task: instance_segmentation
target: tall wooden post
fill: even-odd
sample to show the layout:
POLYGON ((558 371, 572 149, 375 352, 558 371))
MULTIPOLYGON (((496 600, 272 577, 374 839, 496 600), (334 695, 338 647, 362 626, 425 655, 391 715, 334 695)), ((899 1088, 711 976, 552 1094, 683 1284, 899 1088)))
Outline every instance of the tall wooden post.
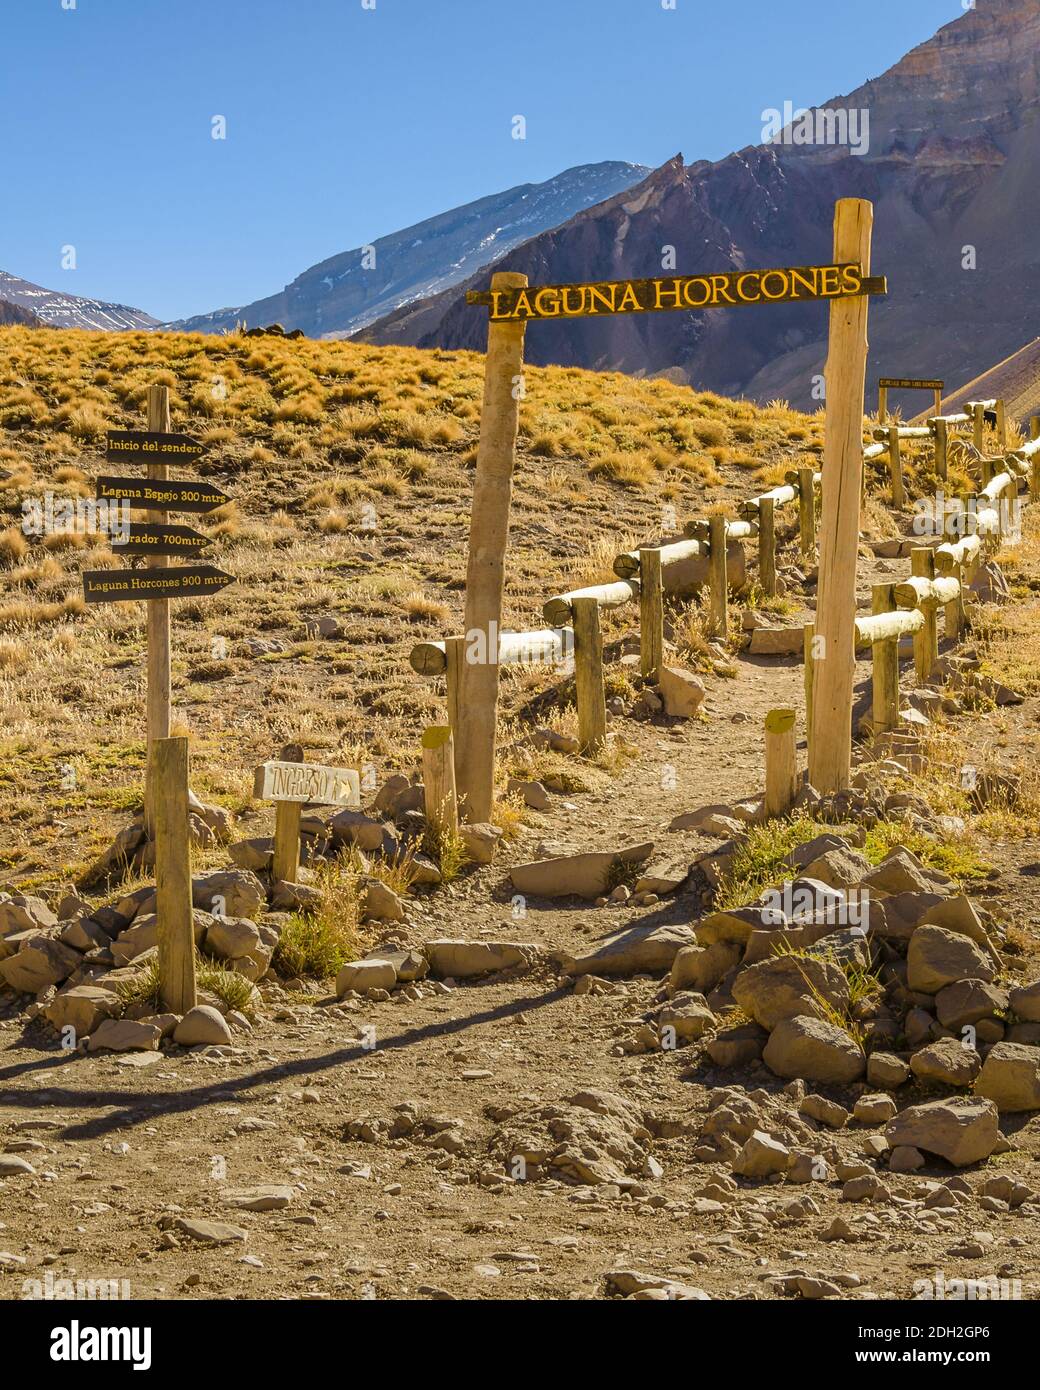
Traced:
MULTIPOLYGON (((489 821, 493 804, 497 708, 499 683, 498 644, 504 582, 504 560, 508 537, 512 482, 521 395, 525 322, 489 322, 484 389, 469 538, 464 628, 467 642, 472 643, 462 667, 462 692, 455 752, 459 794, 464 798, 466 818, 473 823, 489 821)), ((526 275, 502 271, 492 275, 491 292, 527 287, 526 275)))
POLYGON ((973 409, 973 440, 974 446, 979 452, 983 452, 985 425, 985 414, 984 407, 980 404, 974 404, 973 409))
POLYGON ((936 475, 943 480, 948 477, 948 424, 944 419, 936 417, 932 422, 934 431, 935 443, 935 449, 934 458, 936 475))
POLYGON ((936 388, 934 392, 934 415, 939 417, 942 413, 942 393, 941 389, 936 388))
MULTIPOLYGON (((915 673, 918 685, 925 685, 929 681, 938 658, 937 617, 937 604, 929 599, 921 603, 920 608, 925 618, 924 626, 914 635, 915 673)), ((927 547, 915 547, 911 552, 911 575, 933 580, 935 574, 934 551, 927 547)))
POLYGON ((796 711, 788 706, 770 711, 765 720, 765 756, 766 776, 765 809, 768 818, 786 815, 795 797, 797 788, 796 742, 795 733, 796 711))
POLYGON ((645 548, 640 550, 640 667, 643 680, 657 684, 664 653, 664 624, 661 552, 659 548, 645 548))
MULTIPOLYGON (((300 845, 300 831, 303 803, 298 802, 278 801, 276 805, 273 861, 272 872, 274 881, 297 882, 299 875, 300 845)), ((279 756, 282 762, 303 763, 303 748, 297 744, 286 745, 279 756)))
MULTIPOLYGON (((878 641, 872 645, 872 721, 874 734, 895 729, 898 725, 899 707, 899 680, 898 637, 878 641)), ((883 583, 872 586, 872 611, 875 615, 892 611, 895 607, 893 585, 883 583)))
POLYGON ((775 505, 772 497, 764 497, 760 499, 758 510, 759 528, 758 542, 760 582, 764 593, 767 597, 775 597, 777 589, 775 555, 775 505))
POLYGON ((708 519, 709 539, 709 636, 724 641, 728 635, 728 585, 727 562, 727 525, 725 515, 713 514, 708 519))
MULTIPOLYGON (((858 551, 862 466, 862 435, 867 349, 868 298, 861 296, 831 302, 828 352, 825 450, 822 472, 822 521, 816 629, 821 648, 815 672, 810 750, 810 783, 824 795, 848 788, 851 776, 852 708, 855 656, 856 571, 858 551)), ((869 275, 873 210, 868 200, 845 199, 837 202, 834 229, 834 263, 858 263, 864 275, 869 275)))
POLYGON ((806 623, 803 627, 803 677, 806 719, 807 748, 810 754, 809 760, 811 765, 811 752, 813 733, 813 694, 815 667, 815 623, 806 623))
POLYGON ((884 426, 887 422, 887 406, 888 388, 885 386, 879 386, 878 399, 878 413, 877 417, 879 426, 884 426))
POLYGON ((160 990, 163 1006, 172 1012, 183 1014, 196 1005, 196 989, 188 810, 188 741, 184 737, 160 739, 151 746, 151 765, 153 769, 157 929, 160 990))
POLYGON ((448 726, 434 726, 426 729, 422 737, 422 755, 425 813, 427 823, 434 831, 439 841, 458 833, 458 810, 456 789, 452 729, 448 726))
MULTIPOLYGON (((153 599, 146 602, 146 635, 147 645, 146 668, 146 732, 147 746, 145 784, 145 824, 148 835, 154 839, 154 771, 152 765, 152 747, 157 741, 169 738, 171 726, 171 638, 169 600, 153 599)), ((153 385, 148 388, 148 431, 168 433, 171 428, 169 389, 166 385, 153 385)), ((158 462, 147 464, 148 479, 164 481, 168 478, 168 465, 158 462)), ((157 523, 167 523, 167 512, 154 512, 147 519, 157 523)), ((153 557, 146 562, 149 567, 158 567, 167 562, 161 557, 153 557)))
POLYGON ((462 637, 445 638, 446 672, 447 722, 453 733, 453 755, 455 767, 456 785, 458 787, 459 765, 458 747, 460 739, 463 668, 465 660, 466 640, 462 637))
POLYGON ((606 714, 601 637, 598 601, 593 598, 576 598, 572 601, 576 698, 579 728, 579 740, 584 752, 594 752, 602 748, 606 740, 606 714))
POLYGON ((815 470, 811 467, 797 469, 797 481, 799 500, 799 518, 800 548, 802 556, 809 559, 814 558, 816 543, 815 489, 815 470))
POLYGON ((903 482, 901 458, 901 449, 898 425, 893 425, 888 428, 889 465, 891 485, 891 498, 893 506, 901 509, 905 502, 905 491, 903 482))

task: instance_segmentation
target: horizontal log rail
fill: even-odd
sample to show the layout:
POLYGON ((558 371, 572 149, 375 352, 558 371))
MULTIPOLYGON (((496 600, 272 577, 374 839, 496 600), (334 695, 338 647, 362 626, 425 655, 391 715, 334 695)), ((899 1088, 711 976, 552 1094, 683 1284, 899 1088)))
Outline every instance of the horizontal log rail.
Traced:
MULTIPOLYGON (((725 531, 727 540, 735 540, 752 538, 758 534, 758 525, 750 520, 733 520, 727 519, 725 531)), ((709 535, 709 522, 705 519, 696 519, 686 523, 684 530, 685 535, 689 538, 707 542, 709 535)))
POLYGON ((916 609, 927 603, 938 604, 947 604, 953 602, 958 596, 961 586, 958 578, 951 576, 931 579, 923 577, 912 576, 894 585, 894 597, 899 609, 916 609))
POLYGON ((576 590, 548 599, 543 606, 543 616, 552 628, 563 628, 573 621, 573 601, 592 597, 600 609, 614 609, 628 604, 638 599, 640 591, 639 579, 630 579, 576 590))
POLYGON ((855 620, 856 642, 859 647, 914 634, 925 627, 925 615, 917 610, 900 610, 867 616, 857 616, 855 620))
MULTIPOLYGON (((691 539, 673 543, 660 547, 661 564, 663 568, 708 554, 706 543, 691 539)), ((636 550, 620 554, 615 558, 613 566, 614 572, 622 579, 630 579, 638 576, 640 568, 640 552, 636 550)))
MULTIPOLYGON (((499 633, 498 650, 498 665, 547 664, 565 661, 573 654, 574 636, 572 629, 555 627, 519 633, 505 632, 499 633)), ((437 676, 445 673, 448 665, 446 643, 441 641, 419 643, 412 648, 409 659, 412 669, 423 676, 437 676)))

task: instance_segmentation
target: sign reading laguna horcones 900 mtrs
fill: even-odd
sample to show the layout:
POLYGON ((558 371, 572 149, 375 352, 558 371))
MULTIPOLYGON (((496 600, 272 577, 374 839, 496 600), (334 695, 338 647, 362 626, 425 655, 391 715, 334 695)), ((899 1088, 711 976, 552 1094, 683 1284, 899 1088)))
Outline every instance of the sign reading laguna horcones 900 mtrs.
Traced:
POLYGON ((805 267, 743 270, 699 275, 467 292, 466 303, 488 305, 490 322, 579 317, 657 311, 691 311, 746 305, 818 300, 831 300, 888 293, 885 276, 865 276, 857 264, 831 264, 805 267))

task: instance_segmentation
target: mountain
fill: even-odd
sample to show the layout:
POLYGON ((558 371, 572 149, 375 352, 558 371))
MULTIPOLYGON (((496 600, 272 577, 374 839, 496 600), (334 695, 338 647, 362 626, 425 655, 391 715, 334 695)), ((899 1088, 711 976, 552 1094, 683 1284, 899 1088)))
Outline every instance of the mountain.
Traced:
MULTIPOLYGON (((673 245, 679 274, 830 261, 834 201, 847 196, 869 198, 875 207, 873 272, 889 276, 889 296, 870 305, 871 395, 878 375, 945 377, 951 389, 1013 352, 1036 332, 1033 307, 1040 297, 1040 245, 1033 230, 1036 180, 1040 162, 1040 0, 981 0, 881 76, 817 109, 866 113, 870 123, 868 152, 854 155, 848 147, 786 143, 797 131, 714 162, 687 164, 677 155, 639 184, 520 246, 495 265, 526 273, 533 284, 662 275, 661 247, 673 245)), ((812 379, 824 369, 827 310, 823 305, 785 305, 723 312, 650 314, 536 323, 526 335, 529 361, 668 375, 720 392, 813 407, 812 379)), ((486 342, 486 311, 464 304, 465 289, 488 287, 487 268, 450 291, 397 311, 359 335, 368 341, 482 350, 486 342)), ((893 402, 912 414, 921 404, 893 393, 893 402)))
POLYGON ((46 289, 0 270, 0 299, 32 311, 46 326, 116 331, 135 329, 151 329, 159 326, 159 321, 140 310, 124 305, 71 295, 46 289))
POLYGON ((176 321, 166 326, 183 331, 222 332, 243 321, 249 328, 279 322, 288 330, 299 328, 312 337, 345 337, 413 299, 432 295, 464 279, 519 244, 637 182, 649 172, 647 168, 619 161, 574 167, 543 183, 522 185, 446 212, 362 247, 343 252, 309 268, 278 293, 250 304, 176 321))
POLYGON ((8 300, 0 299, 0 326, 9 326, 13 325, 37 328, 45 326, 42 319, 30 310, 8 300))

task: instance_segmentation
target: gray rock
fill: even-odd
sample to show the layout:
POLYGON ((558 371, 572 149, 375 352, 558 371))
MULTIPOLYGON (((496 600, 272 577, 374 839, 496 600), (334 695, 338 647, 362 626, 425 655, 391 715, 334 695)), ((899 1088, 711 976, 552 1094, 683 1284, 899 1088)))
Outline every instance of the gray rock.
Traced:
POLYGON ((774 1074, 786 1078, 795 1078, 837 1084, 849 1084, 863 1075, 865 1060, 862 1050, 846 1031, 822 1019, 805 1016, 784 1018, 773 1030, 763 1052, 763 1059, 774 1074))
POLYGON ((964 979, 976 979, 988 983, 994 979, 994 970, 986 954, 977 944, 967 937, 936 926, 921 926, 916 929, 910 939, 907 957, 907 981, 910 989, 919 993, 936 994, 947 986, 964 979))
POLYGON ((1000 1112, 1021 1112, 1040 1109, 1040 1049, 1026 1045, 1000 1041, 990 1049, 975 1086, 975 1094, 992 1101, 1000 1112))
POLYGON ((618 850, 571 855, 535 861, 514 867, 509 873, 515 892, 530 896, 552 898, 572 895, 592 900, 606 895, 612 885, 611 877, 627 866, 639 865, 649 859, 654 847, 652 841, 618 850))
POLYGON ((222 1014, 212 1006, 200 1004, 189 1010, 173 1030, 173 1041, 182 1046, 211 1045, 230 1045, 232 1041, 231 1030, 222 1014))
POLYGON ((981 1069, 981 1058, 974 1048, 965 1047, 959 1040, 943 1038, 919 1049, 910 1059, 910 1068, 917 1079, 927 1084, 940 1084, 967 1088, 978 1076, 981 1069))
POLYGON ((952 1097, 910 1107, 899 1114, 886 1127, 885 1136, 893 1150, 901 1146, 907 1146, 940 1156, 955 1166, 961 1167, 980 1162, 994 1151, 1000 1138, 997 1106, 987 1098, 952 1097))

